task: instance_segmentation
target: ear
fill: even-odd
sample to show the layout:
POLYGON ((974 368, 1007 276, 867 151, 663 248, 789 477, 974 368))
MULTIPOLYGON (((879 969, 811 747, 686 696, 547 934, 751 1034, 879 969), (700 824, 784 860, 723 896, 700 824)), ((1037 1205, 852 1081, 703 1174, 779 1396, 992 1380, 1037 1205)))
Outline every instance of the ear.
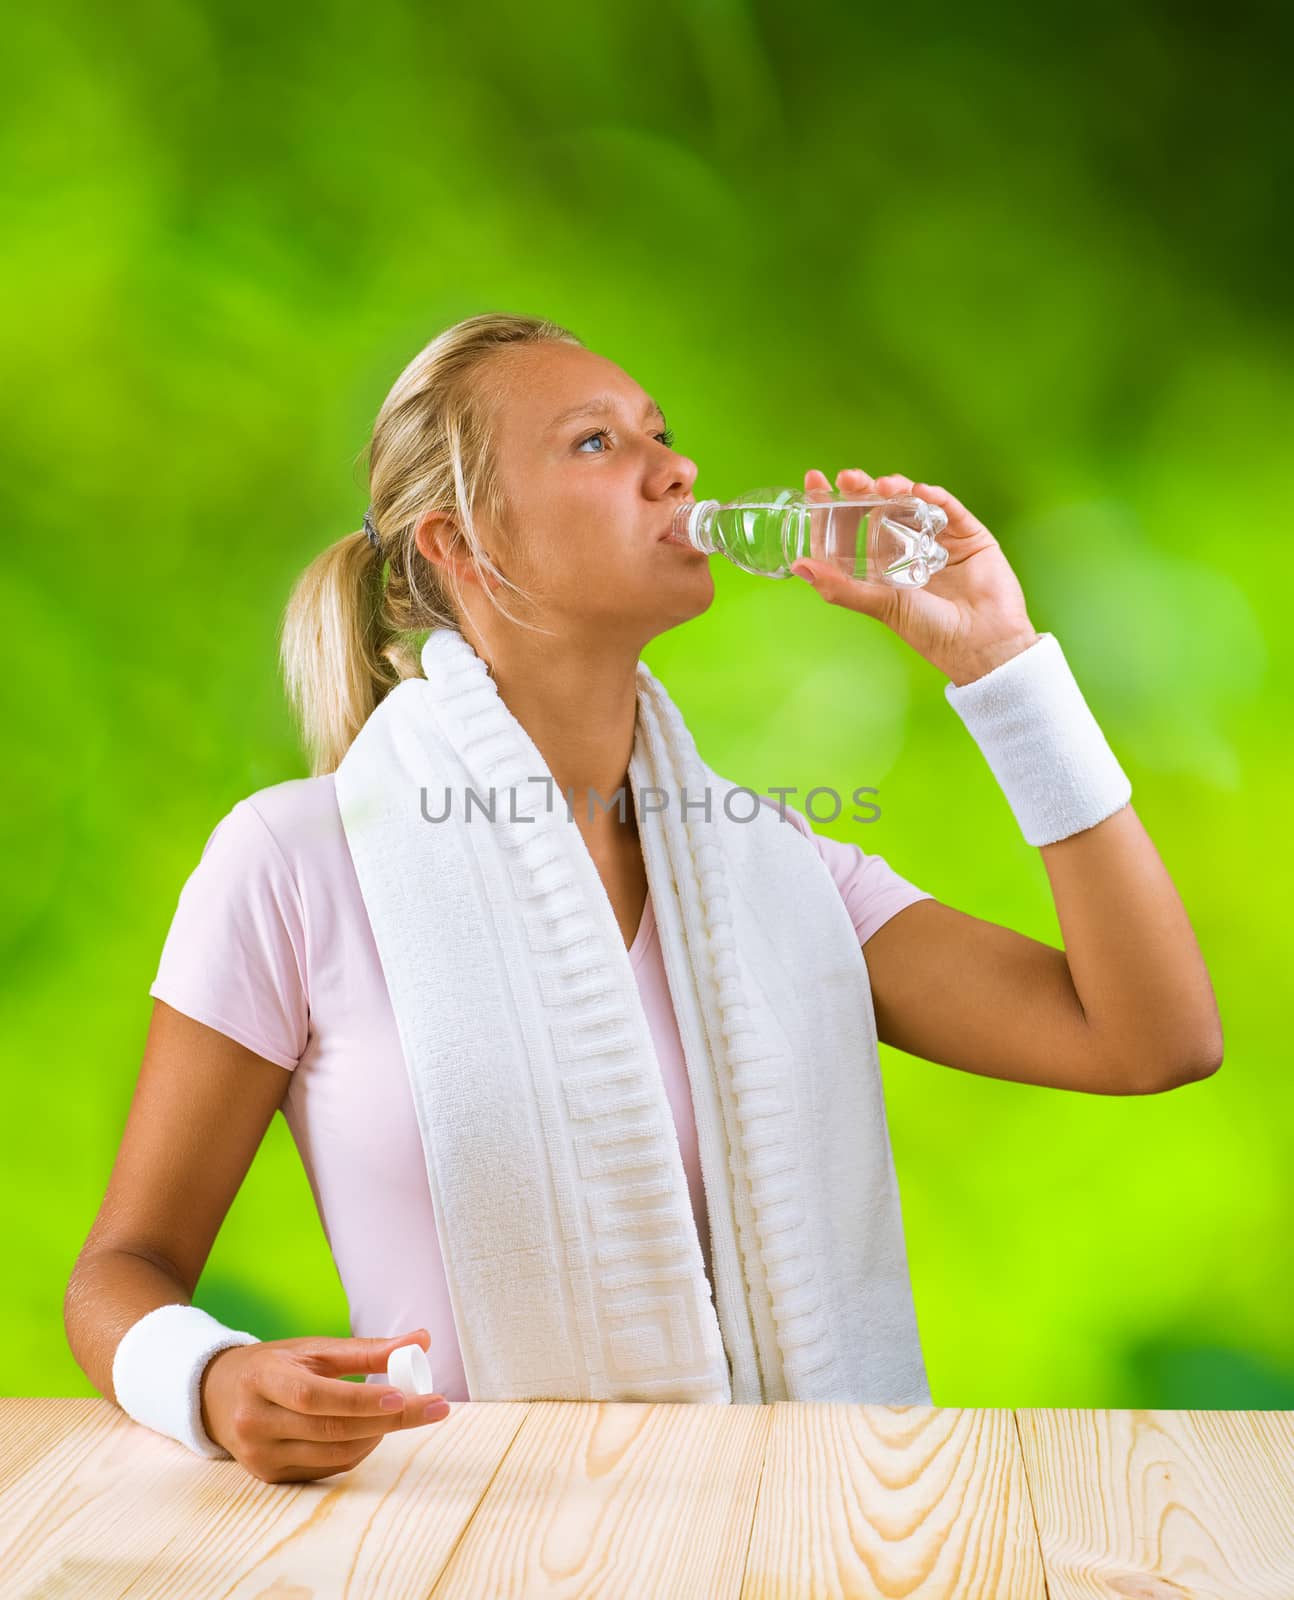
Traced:
POLYGON ((418 549, 425 559, 437 566, 445 566, 450 559, 455 541, 455 532, 452 520, 447 514, 430 510, 421 517, 415 531, 415 541, 418 549))
POLYGON ((461 542, 456 523, 450 514, 437 511, 427 511, 419 521, 415 535, 418 551, 432 564, 447 571, 451 570, 457 573, 460 584, 478 584, 477 573, 461 542))

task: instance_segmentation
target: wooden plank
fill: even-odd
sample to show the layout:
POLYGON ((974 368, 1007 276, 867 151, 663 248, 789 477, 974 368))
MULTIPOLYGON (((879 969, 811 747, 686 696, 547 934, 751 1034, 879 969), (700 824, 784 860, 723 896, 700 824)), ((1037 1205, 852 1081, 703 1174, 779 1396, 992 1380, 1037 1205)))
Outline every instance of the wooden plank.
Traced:
POLYGON ((442 1423, 393 1432, 354 1470, 303 1484, 263 1484, 234 1460, 210 1460, 137 1424, 104 1400, 39 1399, 27 1403, 44 1409, 48 1448, 0 1496, 0 1565, 4 1594, 109 1600, 184 1596, 184 1600, 275 1595, 426 1595, 453 1550, 526 1415, 526 1404, 462 1404, 442 1423), (64 1407, 95 1408, 69 1424, 64 1407))
MULTIPOLYGON (((114 1415, 119 1418, 122 1414, 95 1397, 0 1397, 0 1505, 6 1491, 33 1468, 63 1435, 74 1430, 83 1430, 85 1438, 90 1439, 100 1430, 111 1426, 114 1415)), ((7 1528, 0 1516, 0 1555, 5 1547, 7 1528)))
POLYGON ((1294 1412, 980 1411, 813 1404, 758 1407, 629 1404, 461 1403, 445 1424, 393 1433, 355 1470, 305 1484, 263 1485, 234 1461, 209 1461, 137 1425, 103 1399, 36 1399, 0 1402, 0 1586, 5 1594, 103 1600, 324 1594, 471 1596, 622 1594, 747 1599, 828 1595, 876 1600, 1176 1600, 1290 1600, 1294 1595, 1294 1412))
POLYGON ((780 1403, 769 1408, 774 1418, 741 1600, 788 1600, 829 1595, 858 1600, 1009 1600, 1045 1600, 1043 1570, 1013 1413, 1007 1410, 780 1403))
POLYGON ((1274 1470, 1284 1484, 1290 1502, 1294 1504, 1294 1412, 1259 1411, 1247 1413, 1269 1455, 1274 1470))
POLYGON ((1279 1440, 1287 1465, 1290 1435, 1260 1420, 1267 1414, 1243 1411, 1022 1410, 1017 1413, 1051 1600, 1283 1600, 1294 1596, 1294 1498, 1272 1452, 1279 1440))
POLYGON ((739 1597, 771 1408, 677 1403, 595 1403, 534 1402, 485 1497, 431 1594, 432 1600, 596 1595, 724 1600, 739 1597))

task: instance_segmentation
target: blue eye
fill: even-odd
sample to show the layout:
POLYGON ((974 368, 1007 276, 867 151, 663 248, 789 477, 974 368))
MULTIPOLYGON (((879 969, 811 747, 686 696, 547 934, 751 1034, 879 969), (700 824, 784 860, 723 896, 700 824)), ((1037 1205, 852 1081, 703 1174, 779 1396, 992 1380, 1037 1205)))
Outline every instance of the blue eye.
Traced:
MULTIPOLYGON (((675 434, 673 430, 667 429, 655 435, 663 443, 666 448, 672 448, 675 441, 675 434)), ((581 439, 575 448, 579 449, 584 444, 595 438, 602 437, 611 437, 608 429, 599 429, 581 439)))

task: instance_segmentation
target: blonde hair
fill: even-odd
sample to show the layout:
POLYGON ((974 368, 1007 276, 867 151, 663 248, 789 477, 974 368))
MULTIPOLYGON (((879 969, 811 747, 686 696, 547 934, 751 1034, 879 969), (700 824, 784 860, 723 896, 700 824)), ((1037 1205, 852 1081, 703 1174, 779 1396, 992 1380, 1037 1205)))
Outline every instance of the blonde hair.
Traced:
POLYGON ((279 649, 285 683, 314 777, 334 771, 367 718, 390 690, 404 679, 421 676, 419 635, 441 626, 461 630, 463 607, 457 574, 428 561, 417 548, 416 528, 428 510, 447 513, 491 604, 521 626, 529 626, 502 609, 484 575, 526 600, 529 596, 498 569, 481 542, 471 511, 483 506, 494 526, 515 534, 511 509, 500 480, 495 419, 506 374, 493 359, 500 350, 552 341, 584 346, 575 334, 544 318, 489 312, 462 320, 440 333, 408 363, 381 404, 367 448, 372 521, 382 548, 375 549, 363 527, 342 537, 315 557, 296 580, 283 614, 279 649))

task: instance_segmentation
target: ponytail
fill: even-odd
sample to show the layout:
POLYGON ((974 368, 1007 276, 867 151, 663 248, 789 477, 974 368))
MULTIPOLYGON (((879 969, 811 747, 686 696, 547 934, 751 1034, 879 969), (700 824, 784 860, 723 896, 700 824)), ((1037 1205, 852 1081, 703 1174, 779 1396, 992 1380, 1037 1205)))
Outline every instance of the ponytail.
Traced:
POLYGON ((288 696, 299 725, 313 777, 334 771, 365 721, 388 691, 402 679, 422 675, 418 652, 385 625, 382 601, 382 559, 362 529, 331 544, 311 562, 297 580, 284 611, 280 645, 281 661, 288 696))
POLYGON ((284 682, 314 777, 335 771, 360 729, 388 692, 404 679, 421 676, 421 639, 435 627, 461 628, 462 608, 456 575, 427 560, 417 547, 416 528, 429 510, 448 514, 478 577, 528 599, 496 566, 478 535, 471 508, 481 506, 497 526, 506 530, 510 511, 500 485, 493 418, 495 394, 486 371, 494 352, 511 345, 558 341, 583 346, 574 334, 542 318, 491 313, 467 319, 442 332, 405 367, 380 408, 369 446, 370 516, 380 548, 376 548, 364 528, 340 538, 315 557, 296 580, 283 614, 279 649, 284 682))

